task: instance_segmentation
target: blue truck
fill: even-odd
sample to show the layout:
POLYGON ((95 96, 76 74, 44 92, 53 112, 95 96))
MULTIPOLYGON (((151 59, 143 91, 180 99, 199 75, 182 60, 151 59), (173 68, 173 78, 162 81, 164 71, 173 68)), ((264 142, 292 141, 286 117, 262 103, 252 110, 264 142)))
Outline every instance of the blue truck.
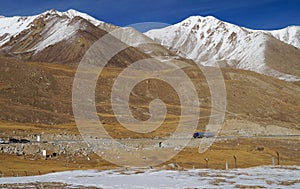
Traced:
POLYGON ((208 138, 215 137, 215 133, 211 132, 196 132, 193 134, 193 138, 205 138, 203 137, 208 138))

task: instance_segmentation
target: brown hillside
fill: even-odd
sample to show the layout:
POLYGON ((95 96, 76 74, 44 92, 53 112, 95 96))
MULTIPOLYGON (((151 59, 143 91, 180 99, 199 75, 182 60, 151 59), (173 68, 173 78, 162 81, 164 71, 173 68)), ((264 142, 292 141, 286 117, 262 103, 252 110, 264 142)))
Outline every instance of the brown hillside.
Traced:
MULTIPOLYGON (((65 65, 44 63, 30 63, 17 60, 10 58, 0 58, 1 83, 0 93, 1 103, 1 121, 8 121, 26 123, 33 123, 56 124, 69 122, 73 122, 71 102, 71 89, 76 68, 65 65)), ((223 69, 224 78, 227 90, 227 119, 240 119, 264 125, 276 125, 291 128, 299 129, 300 99, 299 93, 300 87, 294 84, 247 71, 231 69, 223 69)), ((143 120, 147 119, 148 107, 149 102, 158 97, 165 101, 167 105, 169 113, 165 124, 171 128, 176 125, 180 111, 180 105, 175 91, 164 82, 154 80, 149 83, 145 81, 136 86, 132 93, 131 100, 132 111, 137 118, 143 120), (167 123, 172 121, 172 125, 167 123)), ((100 105, 96 107, 101 117, 108 125, 114 131, 114 126, 118 125, 116 119, 114 118, 110 103, 110 92, 113 81, 123 69, 124 65, 121 63, 130 55, 131 59, 127 60, 130 63, 143 58, 142 53, 134 50, 134 48, 129 48, 111 60, 111 67, 105 68, 98 81, 98 86, 96 90, 96 101, 100 105), (119 61, 121 67, 117 67, 119 61)), ((202 112, 200 121, 199 128, 204 128, 207 123, 207 116, 210 115, 210 95, 205 78, 198 69, 192 67, 188 67, 184 70, 192 79, 198 90, 202 112)), ((120 129, 126 137, 130 132, 120 129)))

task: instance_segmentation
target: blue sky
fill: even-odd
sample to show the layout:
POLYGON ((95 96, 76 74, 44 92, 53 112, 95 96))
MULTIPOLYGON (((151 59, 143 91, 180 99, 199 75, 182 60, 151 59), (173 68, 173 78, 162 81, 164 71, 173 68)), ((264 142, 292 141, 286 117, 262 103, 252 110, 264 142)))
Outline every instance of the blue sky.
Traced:
POLYGON ((199 15, 204 16, 211 15, 228 22, 253 29, 277 29, 292 25, 300 25, 300 0, 210 0, 0 0, 1 4, 0 11, 0 15, 8 16, 19 15, 32 15, 40 13, 50 9, 56 9, 60 11, 65 11, 69 9, 75 9, 79 11, 87 13, 100 20, 117 25, 122 26, 143 22, 160 22, 170 24, 176 23, 192 15, 199 15))

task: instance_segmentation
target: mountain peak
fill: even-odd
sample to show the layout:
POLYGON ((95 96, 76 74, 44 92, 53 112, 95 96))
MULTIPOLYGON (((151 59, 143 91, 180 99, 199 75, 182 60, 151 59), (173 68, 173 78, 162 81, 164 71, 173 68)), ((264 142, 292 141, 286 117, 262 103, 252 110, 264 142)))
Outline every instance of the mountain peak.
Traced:
POLYGON ((145 33, 149 37, 166 47, 176 50, 178 54, 184 57, 189 58, 200 64, 207 66, 218 66, 231 67, 255 71, 261 73, 282 79, 292 81, 299 81, 300 77, 289 74, 294 72, 290 70, 280 72, 279 65, 284 64, 283 60, 290 61, 286 64, 296 66, 299 56, 300 38, 300 29, 296 27, 289 27, 281 30, 269 31, 247 29, 233 24, 222 21, 212 16, 191 16, 186 19, 174 25, 169 26, 165 28, 151 30, 145 33), (276 51, 278 46, 287 49, 286 52, 295 55, 296 59, 290 56, 282 50, 276 51), (273 68, 275 64, 272 64, 273 67, 268 66, 273 62, 277 62, 277 70, 273 68), (273 60, 276 54, 277 58, 273 60), (282 52, 279 56, 278 52, 282 52))
POLYGON ((79 17, 83 18, 90 22, 96 26, 100 26, 98 25, 105 23, 101 21, 100 21, 89 15, 85 13, 83 13, 73 9, 70 9, 64 12, 61 12, 54 9, 51 9, 37 16, 45 16, 49 14, 52 15, 65 16, 69 18, 69 19, 73 19, 73 18, 78 16, 79 17))
MULTIPOLYGON (((104 22, 98 20, 87 14, 71 9, 63 12, 53 9, 44 12, 38 15, 30 16, 25 16, 3 17, 0 18, 0 46, 2 46, 10 41, 14 37, 18 36, 22 31, 28 30, 32 27, 36 27, 40 26, 42 30, 42 28, 48 23, 49 26, 48 31, 55 29, 57 30, 52 32, 54 33, 48 35, 55 36, 52 34, 57 33, 60 38, 66 38, 64 37, 71 35, 61 30, 72 29, 72 28, 74 24, 70 24, 75 17, 79 17, 86 20, 92 24, 97 27, 103 26, 108 27, 104 22), (56 27, 52 26, 56 25, 56 27)), ((74 28, 73 29, 75 30, 81 27, 79 26, 74 28)), ((72 34, 75 31, 71 31, 72 34)), ((43 34, 45 34, 46 30, 45 31, 43 34)))
POLYGON ((205 16, 193 15, 195 16, 191 16, 182 21, 178 23, 180 25, 189 23, 192 24, 200 23, 205 22, 221 22, 220 20, 212 16, 207 16, 203 17, 205 16))
POLYGON ((6 17, 0 19, 0 47, 2 51, 8 52, 11 54, 26 54, 27 57, 42 57, 38 54, 43 54, 44 50, 47 50, 48 55, 52 47, 56 46, 53 49, 59 49, 67 44, 74 47, 73 51, 80 53, 91 43, 104 33, 102 32, 101 27, 108 27, 110 26, 84 13, 72 9, 62 12, 53 9, 44 12, 38 15, 30 16, 24 16, 6 17))
POLYGON ((58 14, 58 11, 54 9, 50 9, 52 10, 49 10, 41 14, 58 14))
POLYGON ((86 14, 73 9, 70 9, 64 12, 63 13, 67 15, 71 18, 78 16, 85 17, 90 17, 90 16, 86 14))
MULTIPOLYGON (((170 27, 173 27, 185 30, 189 32, 196 33, 198 33, 202 31, 215 30, 226 32, 228 28, 230 28, 235 31, 238 30, 242 29, 242 28, 233 24, 222 21, 212 16, 191 16, 186 19, 170 27)), ((246 30, 245 28, 242 30, 246 30)))
POLYGON ((193 15, 191 16, 190 16, 182 21, 182 22, 190 20, 198 22, 201 22, 203 20, 220 20, 213 16, 203 16, 197 15, 193 15))

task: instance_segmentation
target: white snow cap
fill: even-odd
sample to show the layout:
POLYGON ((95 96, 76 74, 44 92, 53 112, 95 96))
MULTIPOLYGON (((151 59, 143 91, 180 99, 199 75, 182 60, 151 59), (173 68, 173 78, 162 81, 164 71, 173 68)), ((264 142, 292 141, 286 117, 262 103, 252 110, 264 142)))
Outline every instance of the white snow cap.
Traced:
POLYGON ((41 14, 42 15, 50 14, 53 15, 66 16, 71 19, 72 19, 77 16, 81 17, 87 20, 96 26, 97 26, 102 23, 105 23, 101 21, 100 21, 89 15, 85 13, 83 13, 73 9, 70 9, 64 12, 60 12, 56 10, 52 9, 53 10, 49 10, 41 14))
POLYGON ((85 19, 97 27, 104 22, 98 20, 84 13, 71 9, 67 11, 63 12, 58 11, 53 9, 54 10, 49 10, 41 14, 33 16, 24 16, 4 17, 0 17, 0 46, 1 46, 8 42, 11 38, 16 36, 25 30, 29 29, 33 25, 33 21, 38 18, 44 17, 47 21, 46 28, 41 34, 43 36, 44 40, 39 43, 27 51, 35 51, 37 52, 42 50, 51 45, 63 40, 68 40, 77 30, 82 27, 77 24, 70 24, 72 19, 77 16, 81 17, 85 19), (58 16, 64 18, 59 20, 59 18, 55 19, 47 20, 49 18, 49 14, 53 16, 58 16))
POLYGON ((204 17, 200 16, 192 16, 176 24, 160 29, 154 29, 144 33, 146 35, 166 47, 178 50, 178 54, 184 57, 189 58, 200 64, 207 66, 226 66, 253 71, 289 81, 296 81, 300 80, 299 77, 279 72, 267 66, 265 62, 265 51, 266 43, 272 36, 280 40, 285 43, 295 46, 296 48, 300 48, 300 26, 295 26, 289 27, 279 30, 270 31, 256 30, 249 29, 225 22, 211 16, 204 17))
POLYGON ((5 17, 1 16, 0 19, 0 46, 4 45, 5 43, 9 41, 11 37, 15 37, 16 36, 23 31, 30 28, 32 26, 32 22, 37 18, 42 16, 46 16, 48 14, 52 15, 65 16, 69 18, 70 20, 77 16, 81 17, 85 19, 96 26, 98 26, 104 22, 98 20, 84 13, 71 9, 69 10, 64 12, 60 12, 56 10, 49 10, 41 14, 32 16, 23 16, 5 17))

